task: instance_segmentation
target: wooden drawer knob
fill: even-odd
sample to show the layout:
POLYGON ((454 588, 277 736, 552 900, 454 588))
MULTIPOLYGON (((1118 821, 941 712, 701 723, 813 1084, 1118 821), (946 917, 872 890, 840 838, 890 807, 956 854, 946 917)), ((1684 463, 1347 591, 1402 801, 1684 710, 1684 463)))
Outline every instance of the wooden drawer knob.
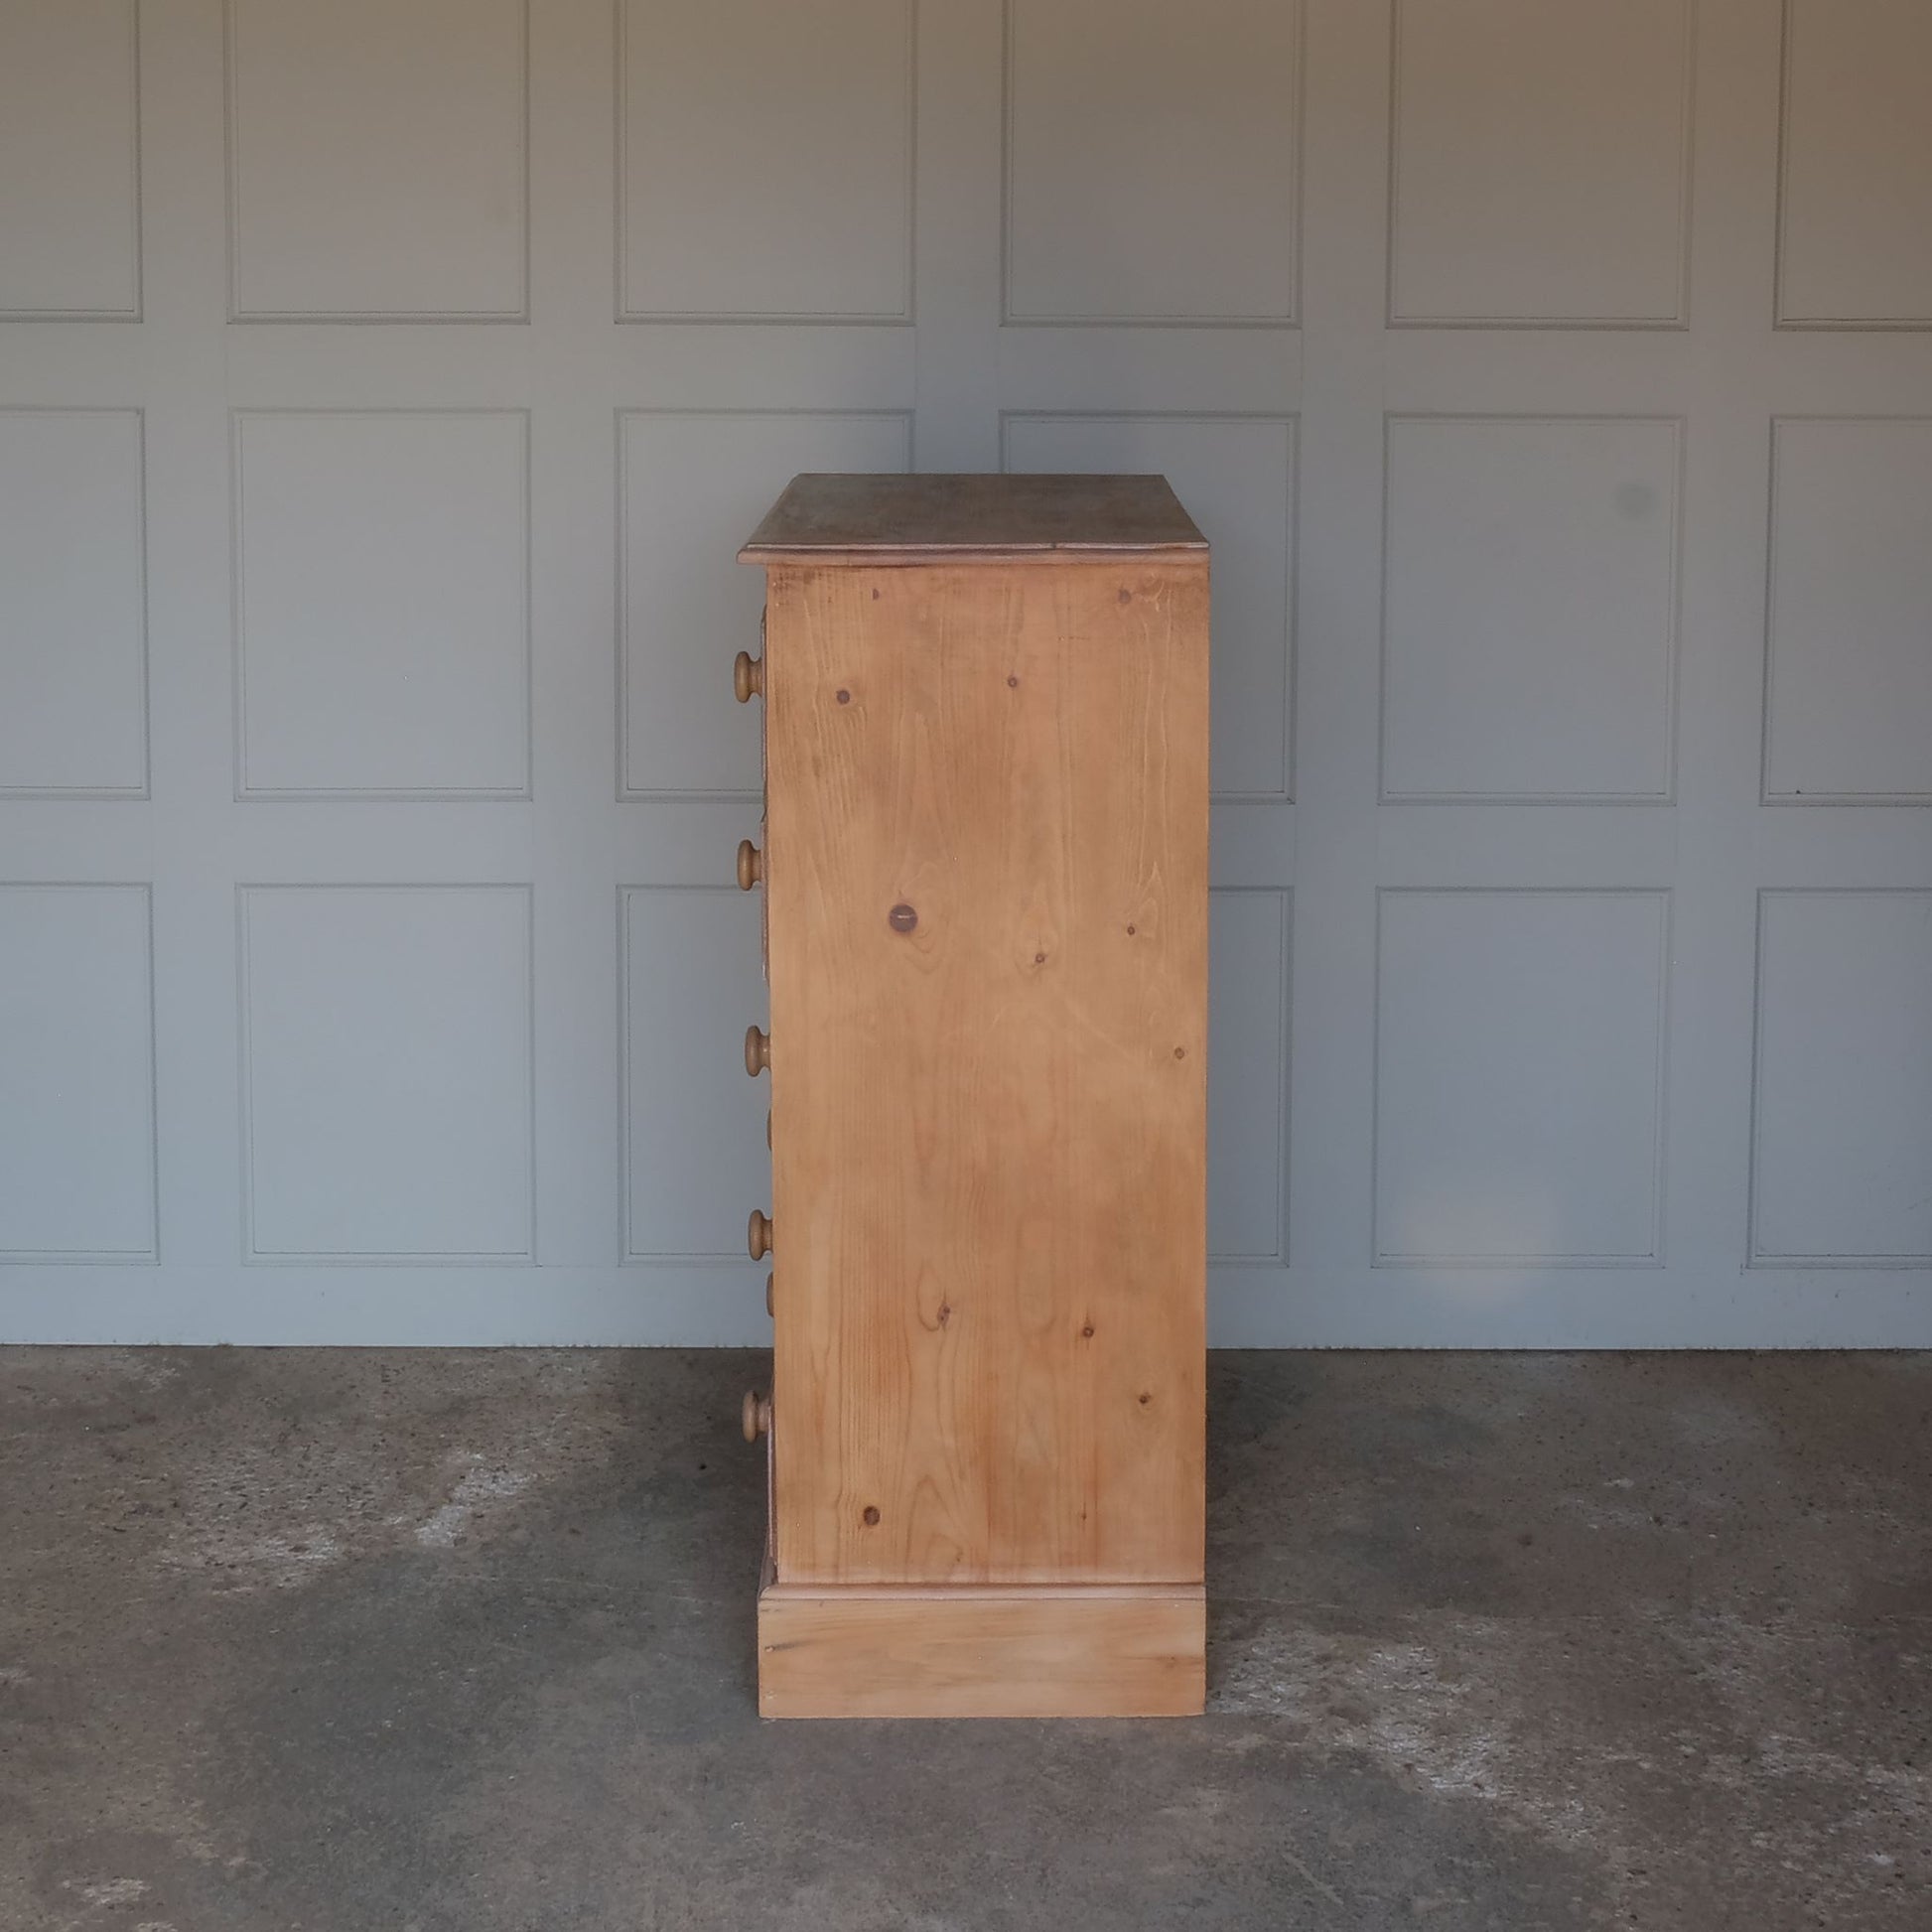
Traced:
POLYGON ((768 1069, 770 1062, 770 1045, 769 1036, 755 1025, 748 1028, 745 1039, 745 1063, 748 1074, 754 1077, 768 1069))
POLYGON ((762 863, 760 850, 748 838, 740 841, 737 851, 736 872, 737 882, 741 891, 749 892, 762 882, 762 863))
POLYGON ((762 675, 763 671, 762 658, 754 658, 748 651, 740 650, 737 654, 734 666, 734 693, 739 704, 748 703, 754 696, 763 696, 762 675))
POLYGON ((751 1257, 754 1261, 762 1260, 773 1251, 773 1221, 760 1210, 754 1209, 750 1215, 748 1225, 748 1246, 751 1257))
POLYGON ((766 1279, 764 1296, 767 1317, 774 1317, 775 1313, 774 1297, 774 1275, 768 1275, 766 1279))
POLYGON ((743 1398, 741 1420, 743 1434, 747 1443, 755 1443, 769 1432, 771 1424, 771 1404, 769 1396, 756 1391, 747 1391, 743 1398))

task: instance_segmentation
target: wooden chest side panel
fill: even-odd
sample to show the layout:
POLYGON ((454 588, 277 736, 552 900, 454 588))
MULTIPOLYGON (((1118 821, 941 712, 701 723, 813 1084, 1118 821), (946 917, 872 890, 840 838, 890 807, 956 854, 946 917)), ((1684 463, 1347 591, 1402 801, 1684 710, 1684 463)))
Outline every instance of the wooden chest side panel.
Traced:
POLYGON ((1207 586, 1205 560, 1129 558, 1103 562, 771 569, 766 666, 774 1171, 776 1573, 780 1583, 1199 1581, 1202 1561, 1206 1072, 1207 586))
POLYGON ((1205 1593, 1199 1586, 1119 1587, 1082 1591, 1040 1586, 1006 1594, 968 1587, 875 1591, 860 1586, 813 1592, 809 1586, 767 1587, 759 1601, 759 1711, 766 1718, 861 1717, 1018 1718, 1199 1715, 1204 1705, 1205 1593))

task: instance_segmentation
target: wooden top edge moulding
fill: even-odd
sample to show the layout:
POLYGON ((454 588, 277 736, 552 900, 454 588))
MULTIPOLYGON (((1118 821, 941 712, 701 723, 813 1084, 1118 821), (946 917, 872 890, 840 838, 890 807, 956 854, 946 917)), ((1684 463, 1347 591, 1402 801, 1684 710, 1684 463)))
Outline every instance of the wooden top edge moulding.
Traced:
POLYGON ((871 563, 1042 555, 1207 552, 1207 543, 1163 477, 952 474, 902 475, 805 474, 793 479, 738 555, 747 563, 798 561, 871 563))

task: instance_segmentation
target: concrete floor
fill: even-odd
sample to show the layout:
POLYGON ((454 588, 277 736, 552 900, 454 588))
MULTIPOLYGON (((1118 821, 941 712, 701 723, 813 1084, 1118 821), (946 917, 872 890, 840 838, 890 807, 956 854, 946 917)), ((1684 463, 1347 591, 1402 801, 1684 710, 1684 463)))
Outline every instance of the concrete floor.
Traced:
POLYGON ((0 1350, 0 1928, 21 1932, 549 1932, 561 1928, 777 1928, 777 1932, 1109 1932, 1109 1928, 1750 1928, 1932 1927, 1932 1357, 1221 1356, 1212 1373, 1210 1717, 1172 1724, 760 1725, 752 1705, 752 1589, 761 1537, 762 1458, 737 1439, 737 1395, 764 1366, 747 1354, 0 1350))

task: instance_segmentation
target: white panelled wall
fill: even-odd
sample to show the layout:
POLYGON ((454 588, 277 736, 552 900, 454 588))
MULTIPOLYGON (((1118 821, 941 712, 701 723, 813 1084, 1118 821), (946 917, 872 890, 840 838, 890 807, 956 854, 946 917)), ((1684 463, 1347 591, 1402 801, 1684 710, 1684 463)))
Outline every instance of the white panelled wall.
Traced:
POLYGON ((742 1029, 763 1016, 756 901, 730 886, 735 842, 756 829, 759 715, 729 697, 730 659, 757 638, 760 583, 732 553, 798 470, 1150 470, 1166 472, 1214 544, 1213 1336, 1259 1344, 1932 1344, 1932 7, 1907 0, 0 0, 0 1335, 13 1340, 759 1343, 768 1331, 744 1218, 767 1202, 762 1088, 741 1071, 742 1029))

